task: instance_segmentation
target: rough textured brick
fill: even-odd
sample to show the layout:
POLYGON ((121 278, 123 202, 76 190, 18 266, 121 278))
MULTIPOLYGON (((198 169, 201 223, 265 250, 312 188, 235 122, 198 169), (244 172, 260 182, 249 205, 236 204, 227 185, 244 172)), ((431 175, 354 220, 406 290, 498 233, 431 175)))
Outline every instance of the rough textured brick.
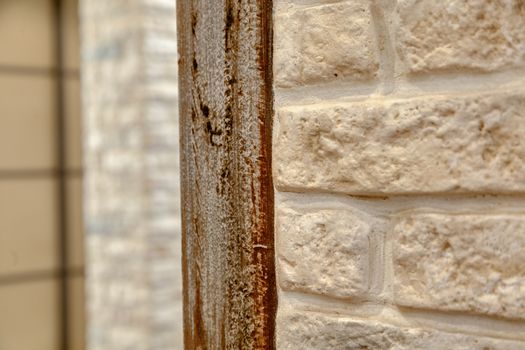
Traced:
POLYGON ((273 150, 274 181, 277 191, 305 192, 300 195, 283 195, 284 201, 276 203, 276 260, 280 294, 276 328, 278 349, 468 349, 489 350, 525 348, 522 334, 525 318, 525 212, 518 206, 525 191, 525 91, 521 82, 525 61, 525 0, 278 0, 274 1, 274 74, 276 123, 273 150), (345 198, 318 192, 327 192, 377 198, 345 198), (439 205, 439 210, 419 208, 422 203, 439 205), (467 203, 475 212, 459 206, 457 201, 467 203), (351 203, 350 209, 338 209, 342 203, 351 203), (495 212, 495 202, 505 205, 495 212), (313 197, 315 208, 306 202, 313 197))
POLYGON ((396 327, 388 324, 351 318, 346 316, 325 314, 299 310, 290 306, 281 306, 277 318, 277 348, 281 350, 312 349, 310 350, 341 349, 407 350, 420 349, 445 350, 516 350, 525 349, 525 343, 517 341, 505 340, 479 336, 453 334, 435 330, 425 330, 416 328, 396 327))
POLYGON ((287 208, 278 211, 276 232, 278 273, 280 285, 283 289, 303 291, 343 298, 364 296, 368 288, 369 242, 371 231, 370 225, 355 213, 348 210, 297 211, 287 208))
POLYGON ((365 102, 313 105, 281 108, 278 112, 280 126, 274 149, 276 184, 280 190, 320 190, 365 195, 460 192, 523 192, 525 187, 525 93, 520 90, 509 93, 489 93, 481 95, 430 97, 406 100, 370 100, 365 102))
POLYGON ((276 86, 287 87, 331 80, 344 77, 355 79, 367 79, 372 78, 376 75, 378 68, 378 60, 373 35, 368 1, 360 0, 354 0, 341 3, 306 8, 291 6, 284 10, 275 18, 274 64, 276 86))
POLYGON ((412 72, 459 69, 463 68, 490 71, 508 66, 521 65, 525 64, 525 2, 521 0, 467 0, 463 1, 407 0, 399 0, 397 7, 398 24, 397 31, 397 49, 399 56, 403 58, 408 70, 412 72))
POLYGON ((454 215, 423 213, 413 213, 397 218, 393 233, 393 243, 395 278, 395 299, 398 304, 413 307, 455 311, 472 312, 514 318, 525 318, 525 215, 490 215, 486 214, 454 215))

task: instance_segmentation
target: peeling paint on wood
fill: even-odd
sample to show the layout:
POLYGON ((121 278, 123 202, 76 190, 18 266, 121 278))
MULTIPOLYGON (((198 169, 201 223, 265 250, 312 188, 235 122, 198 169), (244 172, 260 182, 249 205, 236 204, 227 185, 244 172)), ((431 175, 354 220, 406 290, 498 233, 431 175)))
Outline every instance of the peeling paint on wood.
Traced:
POLYGON ((183 242, 185 345, 187 349, 274 349, 274 321, 277 304, 274 269, 273 213, 273 188, 271 180, 271 122, 272 116, 271 61, 271 15, 272 5, 270 0, 190 0, 178 2, 178 21, 180 60, 181 173, 183 217, 183 242))

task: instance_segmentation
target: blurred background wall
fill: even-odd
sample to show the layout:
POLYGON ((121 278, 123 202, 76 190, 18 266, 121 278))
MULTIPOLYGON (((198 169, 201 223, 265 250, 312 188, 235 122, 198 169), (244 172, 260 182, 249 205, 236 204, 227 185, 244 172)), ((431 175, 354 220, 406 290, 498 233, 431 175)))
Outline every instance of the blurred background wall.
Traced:
POLYGON ((0 142, 0 350, 35 350, 84 349, 84 268, 82 206, 82 167, 79 71, 80 67, 77 4, 75 0, 54 1, 50 0, 0 0, 0 142))
POLYGON ((177 82, 177 69, 175 0, 82 0, 81 4, 83 65, 82 69, 85 136, 86 196, 85 205, 88 255, 87 274, 88 312, 88 342, 90 350, 173 349, 182 348, 182 304, 180 268, 180 240, 178 159, 177 82))

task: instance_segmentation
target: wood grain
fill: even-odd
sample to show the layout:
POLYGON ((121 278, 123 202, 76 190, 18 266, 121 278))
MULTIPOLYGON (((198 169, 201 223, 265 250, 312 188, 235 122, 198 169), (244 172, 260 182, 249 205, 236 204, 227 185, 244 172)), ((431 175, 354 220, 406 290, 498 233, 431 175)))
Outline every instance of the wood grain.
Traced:
POLYGON ((273 231, 273 187, 271 177, 272 86, 271 47, 271 1, 259 0, 188 0, 178 2, 178 20, 180 63, 181 170, 183 229, 183 255, 185 348, 190 349, 273 349, 276 302, 273 231))

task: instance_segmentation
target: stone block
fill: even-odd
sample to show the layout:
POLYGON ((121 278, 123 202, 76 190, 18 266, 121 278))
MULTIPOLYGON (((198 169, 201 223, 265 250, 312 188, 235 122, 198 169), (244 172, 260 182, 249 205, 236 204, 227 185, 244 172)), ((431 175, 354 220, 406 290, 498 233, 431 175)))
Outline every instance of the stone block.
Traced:
POLYGON ((505 67, 522 66, 525 62, 525 3, 521 0, 496 0, 492 1, 476 0, 453 1, 417 0, 399 0, 396 5, 397 24, 396 35, 397 51, 409 72, 414 73, 436 71, 467 69, 481 71, 494 71, 505 67))
POLYGON ((463 214, 453 215, 437 213, 413 213, 402 215, 394 219, 393 237, 394 271, 394 286, 395 302, 400 305, 418 308, 483 314, 511 318, 525 319, 525 215, 513 214, 463 214))
POLYGON ((352 211, 346 210, 331 210, 309 211, 295 210, 288 208, 280 208, 277 213, 276 225, 277 259, 279 282, 282 289, 306 292, 340 298, 354 298, 363 297, 368 289, 370 236, 372 229, 369 223, 352 211))
POLYGON ((363 80, 372 79, 377 75, 378 67, 378 56, 373 34, 373 29, 368 1, 362 0, 355 0, 334 4, 329 4, 311 7, 290 6, 279 12, 275 19, 274 60, 275 82, 278 87, 291 87, 314 83, 325 82, 340 78, 363 80))
POLYGON ((278 189, 290 191, 317 191, 340 192, 355 195, 379 195, 441 193, 524 193, 525 187, 525 91, 516 90, 512 92, 495 92, 479 94, 423 97, 411 99, 371 99, 364 102, 340 102, 280 108, 277 112, 279 125, 274 147, 275 178, 278 189))

